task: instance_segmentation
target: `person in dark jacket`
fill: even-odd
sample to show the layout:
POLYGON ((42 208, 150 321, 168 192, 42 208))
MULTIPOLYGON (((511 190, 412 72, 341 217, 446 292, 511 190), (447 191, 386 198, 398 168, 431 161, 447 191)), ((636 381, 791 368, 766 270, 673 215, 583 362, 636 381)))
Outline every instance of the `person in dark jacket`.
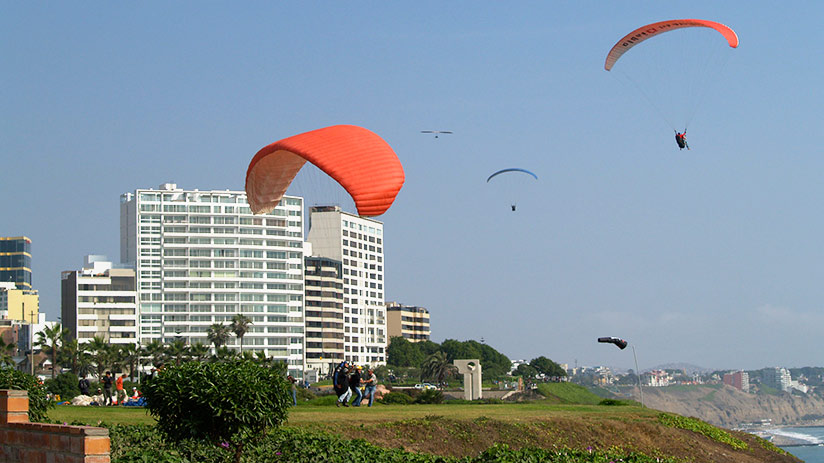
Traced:
POLYGON ((102 380, 104 393, 104 405, 109 406, 113 405, 112 393, 112 389, 114 381, 111 375, 111 371, 106 371, 104 376, 102 380))
POLYGON ((90 388, 90 381, 86 378, 81 378, 78 383, 78 386, 82 395, 89 396, 90 388))
POLYGON ((686 130, 682 133, 676 132, 675 138, 680 150, 684 149, 685 148, 689 150, 691 150, 690 149, 686 141, 686 130))
POLYGON ((360 406, 363 396, 361 389, 361 373, 362 367, 358 366, 353 368, 349 378, 349 386, 352 393, 355 398, 351 405, 356 406, 354 407, 360 406))

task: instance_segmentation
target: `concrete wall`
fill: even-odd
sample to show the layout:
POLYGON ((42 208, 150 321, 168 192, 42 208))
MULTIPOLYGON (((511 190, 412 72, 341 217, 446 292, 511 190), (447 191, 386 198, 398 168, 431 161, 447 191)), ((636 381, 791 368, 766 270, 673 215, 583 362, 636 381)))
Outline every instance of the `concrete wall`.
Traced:
POLYGON ((29 423, 28 418, 28 399, 26 391, 10 390, 0 390, 0 463, 110 463, 110 442, 107 429, 87 426, 71 426, 55 424, 29 423))

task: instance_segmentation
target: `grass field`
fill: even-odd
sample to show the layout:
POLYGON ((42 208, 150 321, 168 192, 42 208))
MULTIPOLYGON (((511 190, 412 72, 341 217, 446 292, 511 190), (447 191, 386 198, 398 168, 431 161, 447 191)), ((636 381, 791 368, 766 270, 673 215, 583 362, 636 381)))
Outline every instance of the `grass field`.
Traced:
MULTIPOLYGON (((386 405, 376 404, 372 407, 360 407, 338 408, 330 405, 322 406, 303 405, 290 409, 287 426, 312 427, 317 423, 328 424, 343 424, 355 421, 359 423, 375 423, 415 419, 421 419, 432 416, 447 416, 454 419, 477 419, 482 417, 516 423, 569 416, 617 419, 621 420, 636 419, 640 416, 653 418, 657 412, 652 410, 635 407, 608 407, 593 405, 573 405, 533 402, 527 403, 488 404, 386 405)), ((65 405, 57 407, 49 412, 49 419, 59 422, 80 422, 93 425, 99 422, 111 424, 153 424, 154 420, 143 408, 133 407, 89 407, 65 405)))

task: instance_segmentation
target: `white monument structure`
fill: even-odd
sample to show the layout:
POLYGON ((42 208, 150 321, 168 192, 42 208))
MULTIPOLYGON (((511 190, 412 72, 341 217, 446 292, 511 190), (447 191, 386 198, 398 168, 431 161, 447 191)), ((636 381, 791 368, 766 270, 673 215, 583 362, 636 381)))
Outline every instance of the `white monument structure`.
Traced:
POLYGON ((482 398, 482 370, 481 365, 478 359, 467 359, 457 360, 457 359, 452 362, 458 369, 459 373, 464 375, 463 387, 465 400, 474 400, 482 398))

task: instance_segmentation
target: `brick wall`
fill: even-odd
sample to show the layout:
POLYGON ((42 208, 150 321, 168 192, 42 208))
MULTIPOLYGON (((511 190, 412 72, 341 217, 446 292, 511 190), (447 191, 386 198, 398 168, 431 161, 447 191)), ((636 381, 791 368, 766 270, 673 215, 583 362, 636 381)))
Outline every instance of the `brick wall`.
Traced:
POLYGON ((26 391, 10 390, 0 390, 0 463, 109 463, 110 442, 107 429, 97 427, 34 423, 28 422, 28 399, 26 391))

